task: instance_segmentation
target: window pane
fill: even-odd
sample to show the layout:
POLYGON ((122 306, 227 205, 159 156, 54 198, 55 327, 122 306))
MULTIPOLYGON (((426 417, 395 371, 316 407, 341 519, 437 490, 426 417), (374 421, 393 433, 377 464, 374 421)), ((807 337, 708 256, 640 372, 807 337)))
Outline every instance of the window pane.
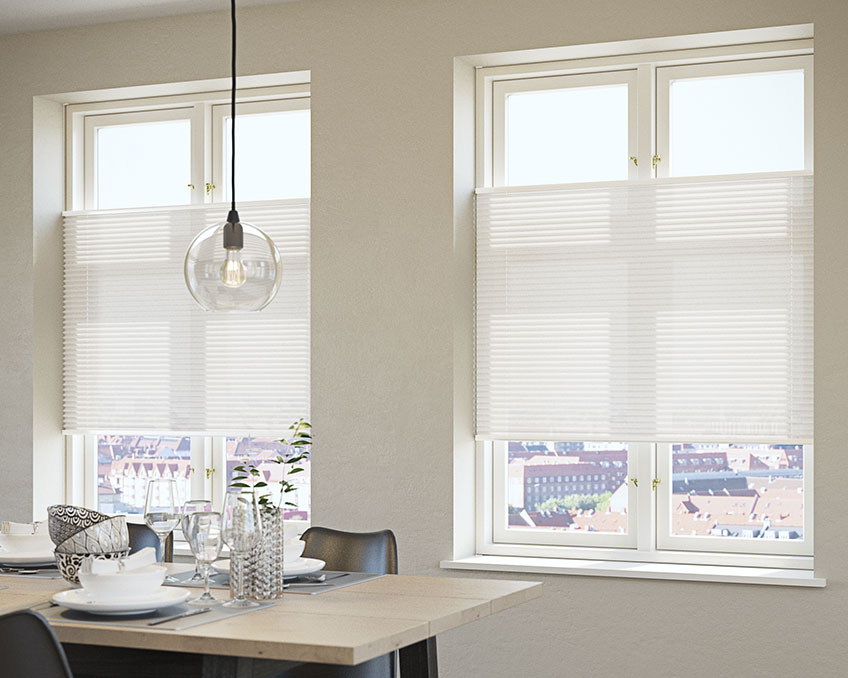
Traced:
POLYGON ((518 185, 623 180, 628 178, 628 85, 615 85, 509 94, 506 101, 506 140, 505 185, 518 185))
POLYGON ((543 442, 508 442, 508 530, 553 530, 558 531, 612 533, 625 534, 628 529, 628 446, 622 443, 543 442))
POLYGON ((190 496, 190 479, 191 471, 190 437, 101 435, 97 437, 98 477, 98 510, 105 513, 143 514, 148 480, 159 478, 172 478, 176 480, 181 501, 186 501, 190 496))
POLYGON ((804 71, 787 71, 674 80, 670 86, 670 172, 672 176, 686 176, 798 170, 804 170, 804 71))
POLYGON ((280 499, 280 482, 285 477, 294 487, 293 491, 287 493, 282 501, 293 503, 295 507, 287 506, 284 510, 284 519, 309 521, 310 511, 310 497, 311 485, 310 460, 304 460, 295 466, 303 468, 302 472, 291 474, 289 465, 284 466, 273 461, 280 455, 286 456, 291 449, 274 438, 250 437, 235 437, 226 439, 227 475, 228 483, 235 476, 240 474, 233 469, 246 461, 256 464, 263 480, 268 483, 268 487, 261 490, 259 495, 267 491, 275 503, 280 499))
POLYGON ((673 535, 682 536, 794 540, 803 539, 804 511, 803 479, 804 473, 804 453, 802 445, 717 445, 677 444, 672 446, 672 494, 671 529, 673 535))
MULTIPOLYGON (((236 185, 237 200, 245 201, 310 197, 310 110, 294 111, 244 115, 239 114, 237 122, 236 185)), ((231 164, 230 153, 231 117, 226 117, 225 122, 225 133, 223 155, 226 199, 230 200, 231 164)))
POLYGON ((191 191, 188 185, 191 181, 190 121, 186 120, 110 126, 97 128, 96 139, 96 185, 95 196, 97 208, 104 209, 188 204, 191 200, 191 191))

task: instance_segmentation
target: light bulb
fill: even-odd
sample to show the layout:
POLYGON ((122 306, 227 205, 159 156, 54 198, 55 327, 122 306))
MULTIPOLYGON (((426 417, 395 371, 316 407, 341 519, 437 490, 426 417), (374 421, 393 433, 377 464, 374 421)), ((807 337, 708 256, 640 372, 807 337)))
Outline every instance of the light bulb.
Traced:
POLYGON ((221 269, 221 282, 226 286, 232 288, 239 288, 245 283, 247 277, 245 267, 242 261, 241 248, 227 248, 225 261, 221 269))

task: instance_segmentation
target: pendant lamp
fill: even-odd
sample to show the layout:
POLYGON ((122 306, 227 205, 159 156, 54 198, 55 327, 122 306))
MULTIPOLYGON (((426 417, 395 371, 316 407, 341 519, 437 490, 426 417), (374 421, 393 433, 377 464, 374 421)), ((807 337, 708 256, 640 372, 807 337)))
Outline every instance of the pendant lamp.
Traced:
POLYGON ((200 306, 209 311, 259 311, 271 302, 279 289, 282 276, 282 262, 279 252, 271 238, 256 226, 240 221, 236 206, 236 13, 235 0, 231 0, 232 46, 231 67, 231 206, 226 221, 204 228, 191 242, 185 258, 184 273, 187 286, 192 296, 200 306))

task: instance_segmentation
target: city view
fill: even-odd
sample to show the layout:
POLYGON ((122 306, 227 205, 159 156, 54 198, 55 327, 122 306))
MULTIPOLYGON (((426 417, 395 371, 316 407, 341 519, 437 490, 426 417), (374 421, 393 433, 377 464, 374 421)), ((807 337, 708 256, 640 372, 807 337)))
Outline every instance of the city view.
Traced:
MULTIPOLYGON (((676 536, 723 537, 754 539, 804 539, 803 445, 676 444, 672 446, 671 465, 672 488, 658 488, 658 492, 671 492, 671 534, 676 536)), ((622 443, 509 442, 508 447, 508 528, 517 530, 538 529, 622 534, 628 532, 628 446, 622 443)))
MULTIPOLYGON (((207 472, 202 468, 193 468, 191 459, 190 438, 186 436, 102 435, 97 437, 98 477, 98 510, 107 513, 140 514, 144 509, 147 481, 156 478, 171 478, 176 481, 182 502, 191 499, 191 481, 193 474, 207 472)), ((257 468, 271 489, 275 488, 283 477, 284 467, 272 460, 279 455, 287 453, 288 447, 273 438, 232 437, 226 439, 226 482, 234 476, 233 468, 248 459, 257 464, 257 468)), ((304 470, 289 477, 295 488, 284 500, 296 504, 296 508, 288 507, 283 511, 286 520, 308 520, 310 505, 310 463, 307 459, 299 464, 304 470)))

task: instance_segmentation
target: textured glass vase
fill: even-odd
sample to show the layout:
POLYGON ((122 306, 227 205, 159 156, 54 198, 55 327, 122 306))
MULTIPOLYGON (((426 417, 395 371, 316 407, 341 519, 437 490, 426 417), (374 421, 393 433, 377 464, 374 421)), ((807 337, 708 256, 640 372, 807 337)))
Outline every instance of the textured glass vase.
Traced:
MULTIPOLYGON (((246 556, 244 565, 245 587, 245 594, 249 599, 264 600, 278 598, 283 594, 284 574, 284 531, 283 510, 262 508, 263 533, 261 542, 246 556)), ((233 586, 233 576, 231 576, 231 591, 233 586)))

